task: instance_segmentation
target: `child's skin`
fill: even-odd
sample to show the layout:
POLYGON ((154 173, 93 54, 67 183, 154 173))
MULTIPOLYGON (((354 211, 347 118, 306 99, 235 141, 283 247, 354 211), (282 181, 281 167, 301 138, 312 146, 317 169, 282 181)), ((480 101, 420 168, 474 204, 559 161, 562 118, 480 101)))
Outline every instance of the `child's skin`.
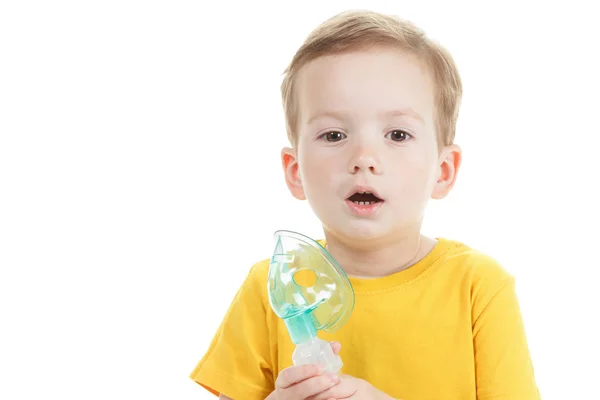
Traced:
POLYGON ((299 199, 307 199, 323 225, 328 249, 349 275, 374 277, 387 275, 412 265, 432 249, 434 240, 423 237, 420 232, 426 205, 430 198, 444 198, 453 185, 460 162, 460 149, 456 145, 438 146, 436 126, 433 81, 418 59, 397 49, 381 47, 372 51, 322 57, 304 66, 300 71, 297 82, 299 105, 298 142, 296 149, 286 148, 282 152, 287 184, 292 194, 299 199), (346 200, 358 185, 372 187, 382 201, 374 212, 361 215, 354 213, 346 200))
MULTIPOLYGON (((379 47, 374 49, 318 58, 301 68, 296 84, 299 107, 297 147, 282 149, 282 162, 289 191, 298 199, 307 200, 323 225, 328 250, 350 276, 375 277, 388 275, 409 267, 424 257, 435 246, 435 240, 421 235, 421 226, 426 206, 430 198, 440 199, 446 196, 454 184, 461 159, 460 148, 455 145, 445 146, 438 143, 433 81, 424 65, 415 57, 392 47, 379 47), (347 199, 357 190, 375 192, 380 201, 373 205, 360 207, 347 199)), ((268 400, 392 399, 365 381, 345 375, 334 382, 311 366, 295 366, 282 371, 268 400)), ((340 345, 335 342, 332 347, 338 353, 340 345)))

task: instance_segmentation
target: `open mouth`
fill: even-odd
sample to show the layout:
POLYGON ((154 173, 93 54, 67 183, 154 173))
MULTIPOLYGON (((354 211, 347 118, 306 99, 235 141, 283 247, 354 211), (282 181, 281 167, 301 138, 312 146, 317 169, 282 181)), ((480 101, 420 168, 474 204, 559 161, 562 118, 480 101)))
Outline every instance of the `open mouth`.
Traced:
POLYGON ((379 198, 371 192, 358 192, 347 198, 352 202, 357 205, 366 206, 378 203, 384 201, 379 198))

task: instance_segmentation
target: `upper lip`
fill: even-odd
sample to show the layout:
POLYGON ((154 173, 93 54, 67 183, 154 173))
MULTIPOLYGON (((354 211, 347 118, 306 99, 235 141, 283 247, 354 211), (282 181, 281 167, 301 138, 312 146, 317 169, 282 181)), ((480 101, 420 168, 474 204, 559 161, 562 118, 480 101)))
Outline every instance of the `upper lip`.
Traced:
POLYGON ((357 193, 370 193, 382 200, 382 198, 373 187, 360 185, 358 186, 354 186, 347 194, 346 199, 357 193))

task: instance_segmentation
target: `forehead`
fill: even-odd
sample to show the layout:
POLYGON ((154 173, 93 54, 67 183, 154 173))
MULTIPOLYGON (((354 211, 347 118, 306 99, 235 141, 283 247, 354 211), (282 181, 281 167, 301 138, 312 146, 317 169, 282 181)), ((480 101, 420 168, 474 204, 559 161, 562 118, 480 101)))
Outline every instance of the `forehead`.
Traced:
POLYGON ((399 49, 383 47, 375 49, 323 56, 309 62, 300 69, 297 77, 298 115, 300 124, 305 124, 317 114, 332 112, 350 113, 355 117, 369 117, 398 110, 411 110, 420 115, 427 125, 433 125, 434 111, 434 87, 425 64, 415 56, 399 49))

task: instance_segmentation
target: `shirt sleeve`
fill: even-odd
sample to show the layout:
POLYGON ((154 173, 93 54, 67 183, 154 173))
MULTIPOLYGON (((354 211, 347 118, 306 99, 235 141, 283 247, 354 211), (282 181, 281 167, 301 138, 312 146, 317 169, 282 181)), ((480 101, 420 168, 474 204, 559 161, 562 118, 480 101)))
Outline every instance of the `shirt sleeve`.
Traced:
POLYGON ((515 289, 515 279, 511 276, 505 273, 500 279, 488 279, 475 293, 473 309, 473 334, 478 400, 540 400, 540 395, 535 380, 533 367, 529 351, 522 317, 515 289), (488 290, 492 286, 496 290, 488 290))
POLYGON ((262 283, 257 270, 258 263, 251 270, 233 300, 210 344, 208 349, 189 377, 215 395, 223 394, 235 400, 247 399, 251 400, 258 399, 262 400, 270 394, 274 385, 265 305, 262 291, 266 291, 266 281, 262 283))

